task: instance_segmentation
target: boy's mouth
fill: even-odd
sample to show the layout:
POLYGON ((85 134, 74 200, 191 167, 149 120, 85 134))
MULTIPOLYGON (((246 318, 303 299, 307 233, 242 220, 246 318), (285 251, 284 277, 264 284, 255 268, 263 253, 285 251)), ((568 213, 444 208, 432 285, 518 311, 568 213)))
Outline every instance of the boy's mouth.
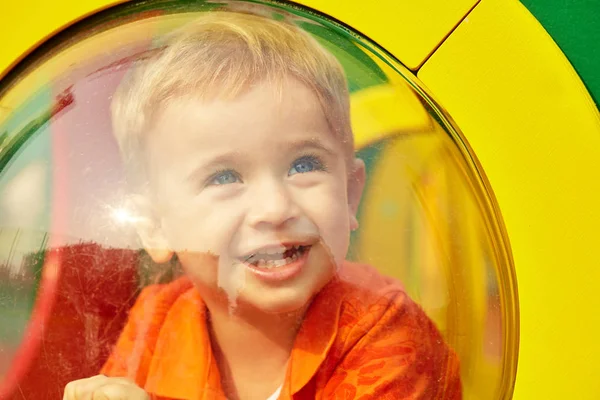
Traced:
POLYGON ((293 245, 291 246, 287 246, 283 249, 265 250, 257 252, 243 258, 244 262, 256 267, 269 269, 274 268, 279 268, 289 264, 299 259, 310 249, 311 245, 293 245))

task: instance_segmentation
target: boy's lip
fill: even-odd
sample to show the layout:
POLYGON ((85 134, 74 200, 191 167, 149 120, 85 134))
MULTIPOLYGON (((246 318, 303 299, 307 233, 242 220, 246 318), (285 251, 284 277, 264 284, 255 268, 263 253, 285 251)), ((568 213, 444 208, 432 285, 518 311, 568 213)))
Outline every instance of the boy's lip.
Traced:
POLYGON ((318 239, 312 238, 307 238, 302 240, 291 240, 283 241, 276 243, 269 244, 258 247, 248 252, 243 253, 244 255, 238 258, 245 263, 249 259, 256 254, 263 253, 270 253, 274 254, 283 252, 294 247, 309 247, 315 244, 318 239))
POLYGON ((257 265, 246 262, 243 263, 247 269, 253 273, 259 279, 268 283, 274 283, 283 282, 291 279, 298 275, 303 270, 313 246, 309 245, 304 247, 304 250, 299 258, 281 267, 269 268, 264 268, 257 265))

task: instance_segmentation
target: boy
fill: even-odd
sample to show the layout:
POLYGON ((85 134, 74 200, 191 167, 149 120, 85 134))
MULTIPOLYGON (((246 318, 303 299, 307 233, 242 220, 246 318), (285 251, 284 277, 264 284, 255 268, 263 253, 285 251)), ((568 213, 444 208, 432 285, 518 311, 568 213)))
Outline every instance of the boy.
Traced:
POLYGON ((175 34, 161 55, 133 71, 114 96, 113 113, 115 133, 136 193, 134 200, 140 217, 137 228, 143 246, 156 262, 163 263, 176 256, 186 275, 168 284, 147 287, 138 298, 114 351, 99 376, 72 382, 65 389, 64 399, 372 399, 461 399, 458 361, 432 323, 396 282, 378 274, 373 268, 343 261, 348 250, 350 231, 358 227, 356 215, 365 179, 364 163, 354 157, 346 81, 341 65, 309 36, 291 24, 248 14, 212 11, 175 34))

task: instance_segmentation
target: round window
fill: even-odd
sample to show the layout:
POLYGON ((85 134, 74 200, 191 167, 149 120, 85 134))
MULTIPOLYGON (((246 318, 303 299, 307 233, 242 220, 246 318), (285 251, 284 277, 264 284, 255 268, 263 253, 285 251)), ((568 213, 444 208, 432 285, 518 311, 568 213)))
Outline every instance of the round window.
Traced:
POLYGON ((428 398, 503 398, 512 392, 517 361, 518 313, 516 286, 508 241, 492 191, 466 140, 416 77, 376 44, 326 16, 292 4, 248 1, 132 1, 103 11, 54 36, 9 72, 0 83, 0 397, 57 398, 67 383, 98 375, 130 377, 141 390, 170 398, 190 398, 205 393, 243 399, 274 396, 331 396, 340 392, 349 398, 419 393, 428 398))

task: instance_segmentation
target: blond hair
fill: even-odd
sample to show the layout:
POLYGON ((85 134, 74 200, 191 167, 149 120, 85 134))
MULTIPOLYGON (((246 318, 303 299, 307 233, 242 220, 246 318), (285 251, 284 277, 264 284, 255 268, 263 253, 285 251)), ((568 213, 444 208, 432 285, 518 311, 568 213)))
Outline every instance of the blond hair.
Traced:
POLYGON ((293 77, 314 90, 320 101, 332 132, 339 136, 345 146, 352 155, 353 143, 349 113, 349 97, 345 74, 339 62, 312 37, 294 24, 251 14, 223 11, 207 12, 196 20, 168 36, 165 45, 150 59, 133 68, 115 93, 112 104, 112 115, 114 132, 125 160, 132 167, 139 170, 143 164, 136 158, 143 145, 144 133, 151 125, 153 116, 171 99, 182 97, 190 97, 206 99, 235 97, 258 81, 267 81, 280 91, 285 78, 293 77))

